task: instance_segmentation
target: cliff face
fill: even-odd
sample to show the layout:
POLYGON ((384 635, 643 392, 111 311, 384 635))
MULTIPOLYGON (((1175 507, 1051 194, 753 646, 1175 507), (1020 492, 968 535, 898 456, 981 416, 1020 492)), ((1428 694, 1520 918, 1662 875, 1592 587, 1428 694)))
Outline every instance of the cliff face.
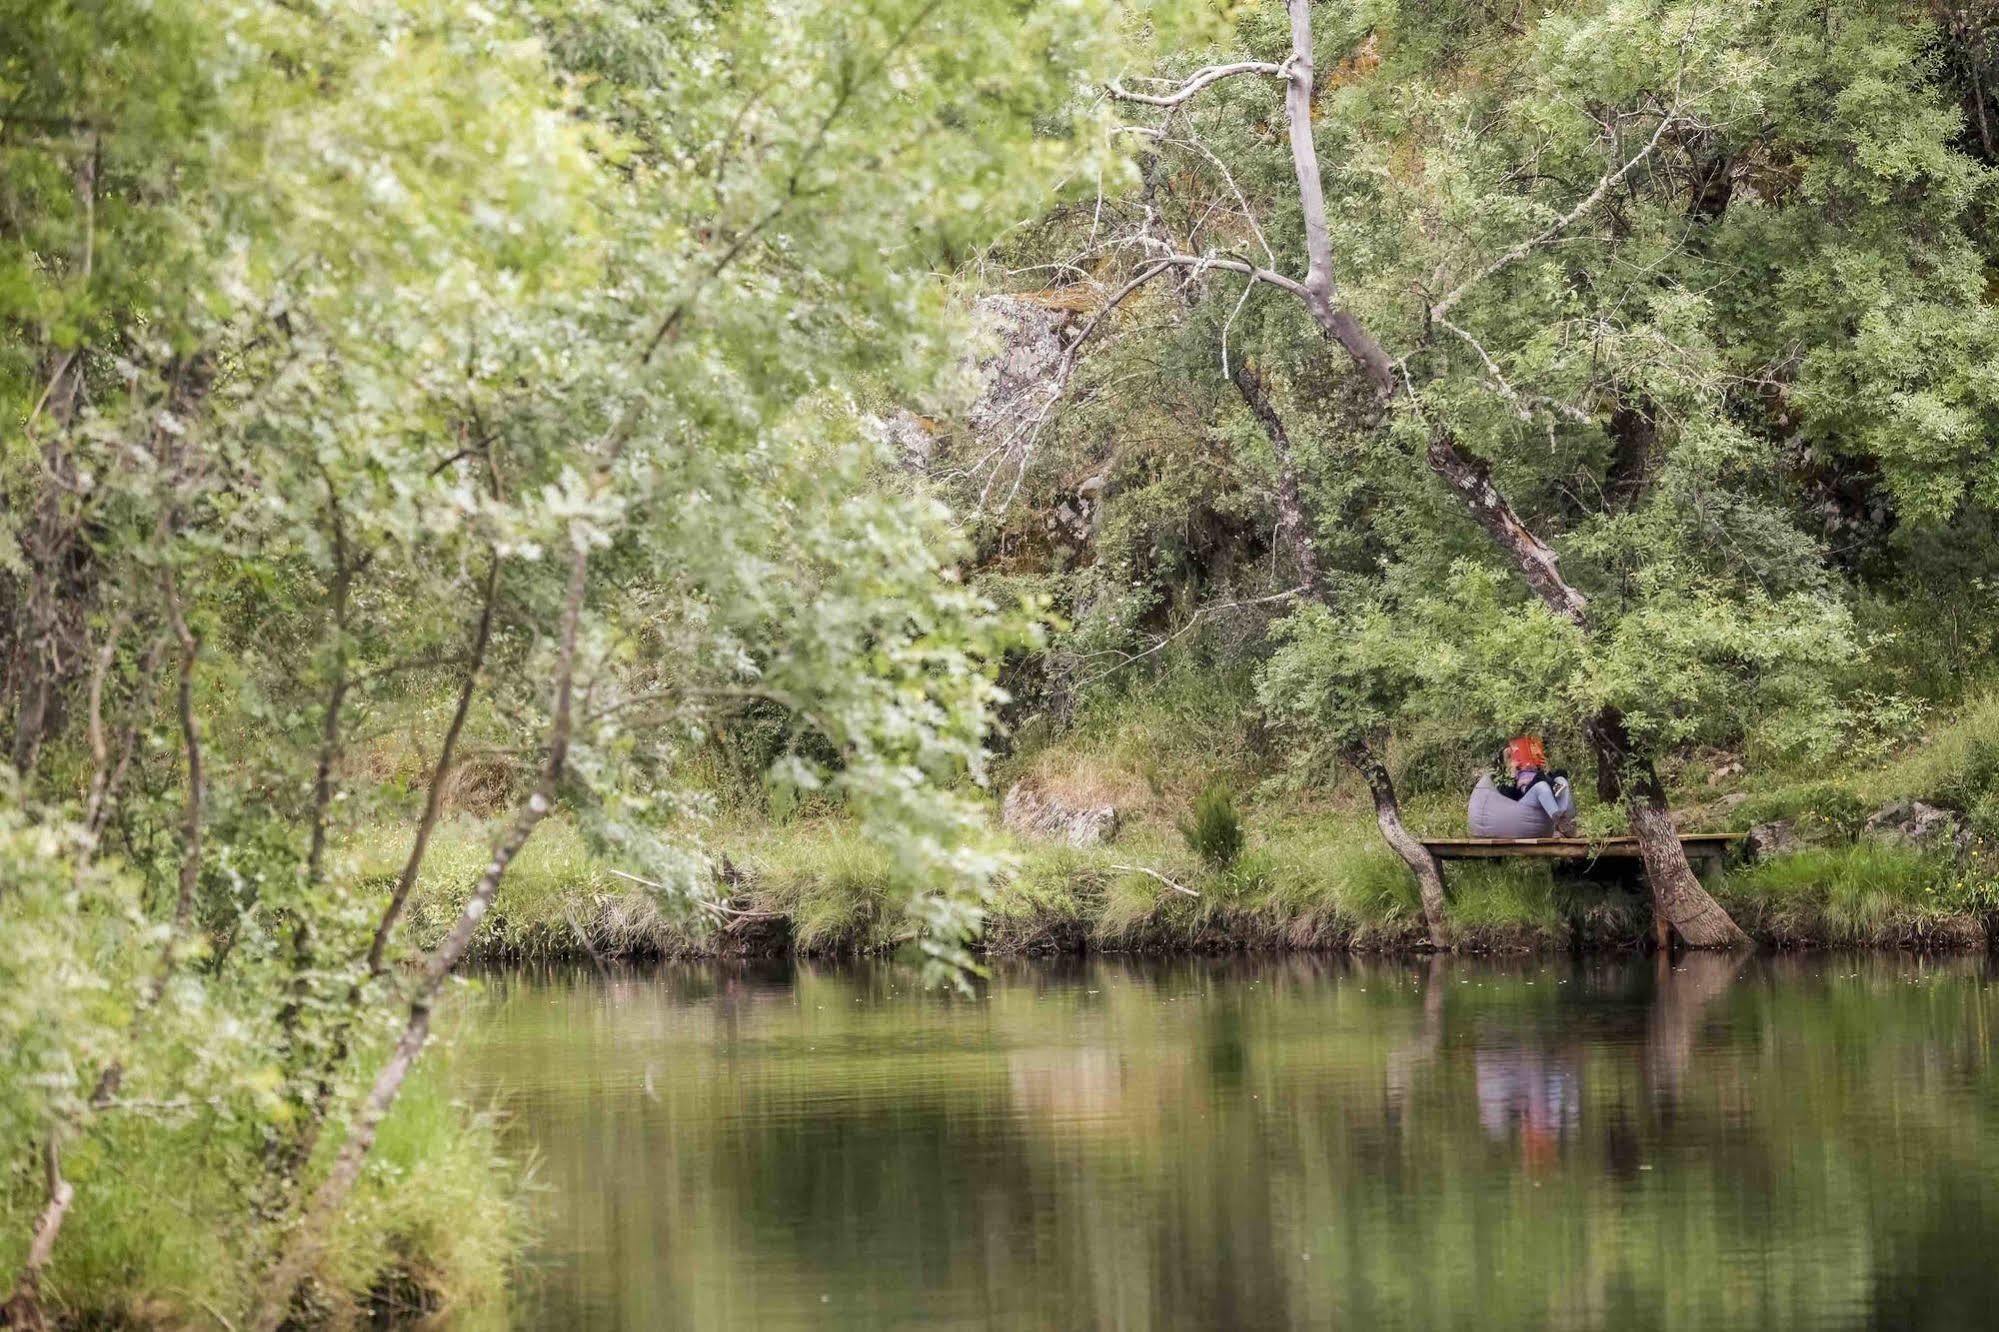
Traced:
POLYGON ((1013 470, 1023 436, 1052 404, 1057 392, 1056 373, 1076 312, 1016 296, 988 296, 974 304, 972 349, 960 369, 975 387, 971 404, 957 423, 942 423, 901 408, 877 420, 877 429, 897 449, 903 465, 924 473, 948 463, 971 470, 990 452, 984 470, 1013 470), (946 446, 955 437, 963 437, 957 448, 946 446))

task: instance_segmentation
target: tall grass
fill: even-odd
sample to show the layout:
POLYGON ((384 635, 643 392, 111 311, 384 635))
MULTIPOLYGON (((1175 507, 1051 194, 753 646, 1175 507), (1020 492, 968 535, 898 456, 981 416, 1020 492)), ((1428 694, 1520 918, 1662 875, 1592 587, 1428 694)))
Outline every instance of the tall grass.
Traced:
MULTIPOLYGON (((263 1136, 255 1121, 197 1106, 178 1111, 121 1110, 72 1146, 63 1164, 77 1194, 45 1286, 63 1324, 85 1327, 175 1328, 216 1326, 247 1303, 271 1237, 243 1207, 263 1169, 263 1136)), ((445 1068, 427 1061, 383 1125, 374 1159, 315 1272, 314 1300, 331 1321, 350 1326, 395 1307, 404 1313, 452 1312, 453 1326, 502 1326, 512 1263, 527 1230, 522 1171, 503 1156, 494 1120, 450 1098, 445 1068)), ((11 1272, 40 1202, 37 1175, 9 1171, 0 1179, 0 1259, 11 1272)))
POLYGON ((1211 869, 1225 870, 1233 866, 1241 854, 1245 843, 1245 830, 1232 793, 1225 783, 1213 783, 1197 798, 1188 817, 1180 822, 1179 829, 1188 847, 1211 869))
POLYGON ((1859 842, 1844 846, 1808 849, 1746 867, 1730 875, 1720 896, 1739 922, 1780 943, 1887 946, 1976 942, 1964 936, 1978 928, 1970 918, 1976 886, 1950 861, 1906 847, 1859 842))

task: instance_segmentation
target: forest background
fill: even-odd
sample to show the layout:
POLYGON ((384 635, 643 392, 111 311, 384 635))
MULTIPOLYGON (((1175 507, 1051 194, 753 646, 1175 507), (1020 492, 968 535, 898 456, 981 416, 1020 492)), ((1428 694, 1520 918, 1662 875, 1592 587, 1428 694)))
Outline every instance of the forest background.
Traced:
POLYGON ((8 422, 0 599, 9 777, 0 818, 0 1238, 9 1321, 336 1323, 401 1309, 494 1313, 522 1218, 490 1120, 444 1096, 427 1054, 467 958, 903 950, 940 984, 975 984, 978 949, 1642 946, 1660 923, 1679 942, 1982 947, 1999 906, 1999 702, 1987 660, 1999 629, 1999 23, 1970 0, 1274 2, 1203 7, 914 0, 738 7, 685 3, 15 4, 0 8, 0 383, 8 422), (1586 793, 1585 831, 1640 837, 1652 886, 1578 881, 1539 869, 1441 872, 1409 834, 1457 834, 1469 782, 1516 730, 1540 731, 1586 793), (1756 829, 1757 862, 1703 886, 1678 855, 1675 828, 1756 829))

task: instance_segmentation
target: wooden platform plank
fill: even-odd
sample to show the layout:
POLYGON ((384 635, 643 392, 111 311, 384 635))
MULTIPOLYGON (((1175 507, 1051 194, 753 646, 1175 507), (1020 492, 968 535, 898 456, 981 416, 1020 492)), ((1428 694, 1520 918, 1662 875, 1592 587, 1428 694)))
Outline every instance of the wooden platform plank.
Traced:
MULTIPOLYGON (((1557 837, 1530 839, 1472 838, 1423 839, 1424 846, 1440 859, 1535 858, 1592 860, 1599 859, 1634 859, 1642 857, 1636 837, 1624 836, 1593 841, 1585 838, 1557 837)), ((1745 836, 1740 833, 1681 834, 1680 840, 1690 857, 1720 857, 1745 836)))

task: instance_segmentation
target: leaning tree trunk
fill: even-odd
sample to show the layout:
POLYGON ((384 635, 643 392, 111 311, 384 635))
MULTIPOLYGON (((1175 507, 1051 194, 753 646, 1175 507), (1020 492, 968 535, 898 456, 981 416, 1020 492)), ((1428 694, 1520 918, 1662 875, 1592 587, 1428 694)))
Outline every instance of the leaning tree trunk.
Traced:
POLYGON ((1748 942, 1748 937, 1701 884, 1687 860, 1667 804, 1663 786, 1650 759, 1635 754, 1621 712, 1607 707, 1586 728, 1601 768, 1617 773, 1632 831, 1638 842, 1653 903, 1656 942, 1662 950, 1670 946, 1669 928, 1692 948, 1726 948, 1748 942))
MULTIPOLYGON (((1241 260, 1190 254, 1155 256, 1143 271, 1110 300, 1112 306, 1152 276, 1174 269, 1237 272, 1299 298, 1323 337, 1338 345, 1370 384, 1383 409, 1413 391, 1398 362, 1346 306, 1335 276, 1332 242, 1312 119, 1314 99, 1312 0, 1285 0, 1291 39, 1290 57, 1280 66, 1253 62, 1211 67, 1164 97, 1129 94, 1113 85, 1114 96, 1173 108, 1219 78, 1248 74, 1277 76, 1284 82, 1287 131, 1302 217, 1306 272, 1302 281, 1264 270, 1241 260)), ((1588 598, 1560 574, 1557 553, 1526 526, 1492 481, 1486 461, 1463 450, 1447 428, 1436 430, 1428 447, 1428 462, 1547 607, 1588 634, 1588 598)), ((1664 794, 1655 777, 1626 783, 1625 797, 1660 914, 1694 947, 1728 946, 1745 938, 1695 878, 1665 807, 1664 794)), ((1668 115, 1644 150, 1601 178, 1594 189, 1551 228, 1503 253, 1429 308, 1430 319, 1447 325, 1449 312, 1465 292, 1544 243, 1603 200, 1652 152, 1672 121, 1668 115)), ((1071 354, 1095 325, 1094 320, 1071 346, 1071 354)))
POLYGON ((1430 944, 1443 951, 1452 947, 1446 916, 1445 886, 1440 864, 1428 849, 1402 822, 1393 782, 1385 766, 1370 746, 1363 743, 1350 746, 1343 752, 1346 759, 1367 784, 1374 801, 1378 826, 1382 835, 1416 877, 1430 944))
MULTIPOLYGON (((1239 362, 1230 373, 1233 383, 1267 435, 1276 464, 1279 530, 1293 547, 1300 574, 1311 598, 1331 607, 1331 598, 1314 545, 1315 525, 1299 479, 1292 445, 1283 418, 1276 410, 1262 376, 1247 362, 1239 362)), ((1403 824, 1392 778, 1372 747, 1362 741, 1346 748, 1343 756, 1368 785, 1382 837, 1416 876, 1429 941, 1440 950, 1452 947, 1447 920, 1444 876, 1440 862, 1403 824)))

